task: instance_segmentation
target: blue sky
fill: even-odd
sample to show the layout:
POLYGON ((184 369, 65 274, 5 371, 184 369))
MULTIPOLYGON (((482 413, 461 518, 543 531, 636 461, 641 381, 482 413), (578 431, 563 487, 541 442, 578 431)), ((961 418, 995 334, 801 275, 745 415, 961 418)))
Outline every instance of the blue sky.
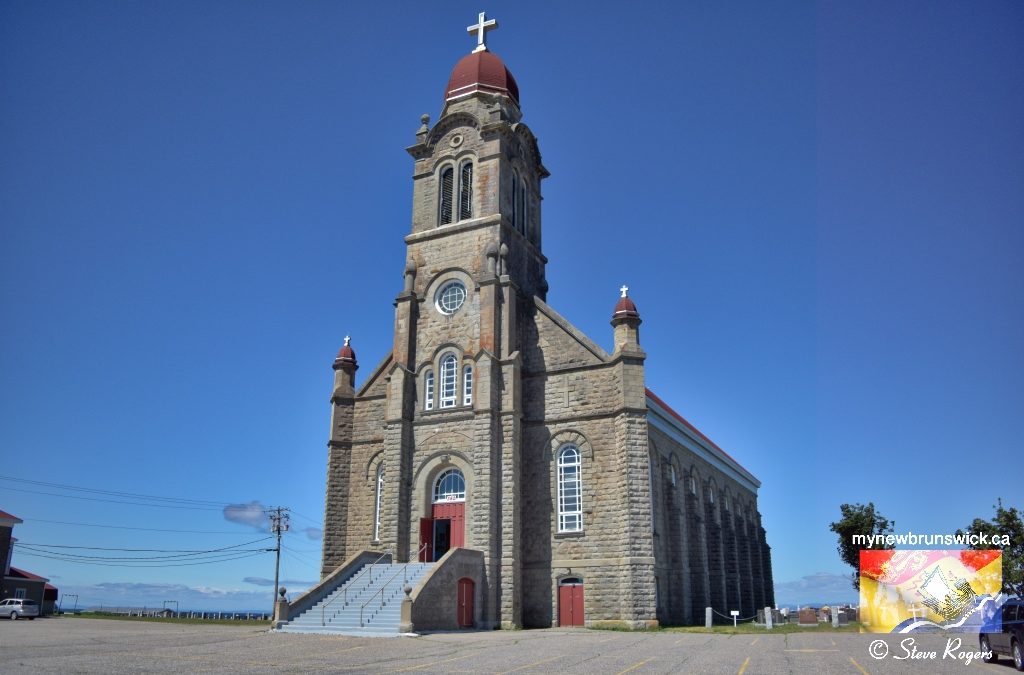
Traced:
MULTIPOLYGON (((350 333, 365 376, 388 350, 410 221, 412 145, 422 112, 437 118, 450 69, 474 45, 464 30, 484 8, 502 24, 488 40, 519 81, 525 122, 534 130, 551 176, 544 184, 543 226, 551 304, 603 346, 611 347, 610 313, 625 282, 643 315, 648 385, 761 479, 760 506, 770 542, 780 603, 852 599, 829 527, 841 502, 872 502, 903 531, 948 533, 991 511, 996 498, 1024 507, 1024 483, 1005 470, 1019 450, 1024 399, 1024 6, 1017 2, 701 3, 516 3, 150 2, 8 2, 0 3, 0 395, 0 475, 97 489, 189 499, 162 508, 52 496, 70 491, 0 479, 0 507, 26 519, 14 532, 23 543, 201 550, 244 544, 264 536, 243 510, 230 522, 222 505, 290 505, 296 530, 287 536, 282 576, 293 589, 317 578, 333 356, 350 333)), ((185 606, 220 608, 269 606, 272 555, 200 566, 139 569, 66 563, 16 554, 15 562, 88 601, 132 604, 177 599, 185 606)))

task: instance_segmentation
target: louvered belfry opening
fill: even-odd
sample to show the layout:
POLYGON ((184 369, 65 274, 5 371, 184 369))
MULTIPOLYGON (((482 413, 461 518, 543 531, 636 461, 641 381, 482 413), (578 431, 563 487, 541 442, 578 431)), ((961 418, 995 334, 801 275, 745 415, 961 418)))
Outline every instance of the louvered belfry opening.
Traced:
POLYGON ((453 168, 449 167, 443 170, 441 177, 441 185, 440 216, 439 221, 441 225, 450 224, 453 218, 453 194, 454 172, 453 168))
POLYGON ((526 206, 526 191, 525 186, 521 181, 519 188, 519 194, 518 215, 519 213, 518 228, 520 233, 526 236, 527 227, 526 206))
POLYGON ((459 220, 467 219, 472 217, 472 190, 473 166, 471 162, 466 162, 461 166, 460 187, 460 195, 459 220))

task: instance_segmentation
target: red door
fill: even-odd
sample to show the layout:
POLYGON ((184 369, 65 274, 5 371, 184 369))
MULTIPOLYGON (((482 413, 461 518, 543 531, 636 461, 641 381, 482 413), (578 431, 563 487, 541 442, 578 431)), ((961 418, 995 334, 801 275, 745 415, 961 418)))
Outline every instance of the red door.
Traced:
POLYGON ((468 578, 463 578, 458 581, 457 600, 457 612, 458 624, 460 628, 472 628, 474 624, 474 582, 468 578))
POLYGON ((584 626, 584 615, 583 598, 584 586, 582 582, 574 579, 561 582, 559 586, 559 626, 584 626))
MULTIPOLYGON (((432 505, 432 516, 434 520, 446 520, 450 521, 448 548, 464 547, 465 543, 465 537, 464 533, 465 527, 465 502, 439 502, 432 505)), ((443 551, 436 551, 439 557, 448 550, 443 551)))
POLYGON ((420 518, 420 539, 419 562, 433 562, 433 519, 429 518, 420 518))

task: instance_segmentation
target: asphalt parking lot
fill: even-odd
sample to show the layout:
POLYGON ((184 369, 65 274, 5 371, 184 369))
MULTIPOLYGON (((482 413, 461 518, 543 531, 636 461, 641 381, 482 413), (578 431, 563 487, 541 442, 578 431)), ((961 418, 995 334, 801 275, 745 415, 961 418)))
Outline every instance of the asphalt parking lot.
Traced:
POLYGON ((871 644, 884 636, 820 632, 800 634, 729 635, 667 632, 637 633, 566 629, 447 633, 401 638, 365 638, 273 633, 251 626, 198 625, 71 618, 52 618, 33 621, 0 621, 0 673, 530 673, 582 673, 588 675, 637 673, 799 673, 863 675, 867 673, 1016 673, 1004 657, 999 664, 967 663, 959 652, 976 649, 976 636, 964 635, 961 650, 946 651, 948 636, 928 635, 914 637, 918 658, 896 659, 910 651, 901 647, 899 639, 885 636, 885 647, 871 644))

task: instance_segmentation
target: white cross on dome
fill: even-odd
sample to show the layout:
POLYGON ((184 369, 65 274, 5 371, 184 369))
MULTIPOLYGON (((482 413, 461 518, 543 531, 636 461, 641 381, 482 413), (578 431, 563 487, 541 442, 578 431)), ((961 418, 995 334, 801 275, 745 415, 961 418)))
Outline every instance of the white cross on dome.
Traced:
POLYGON ((480 12, 478 18, 478 23, 474 25, 467 27, 467 32, 471 35, 475 33, 477 37, 478 43, 473 52, 487 51, 487 47, 485 42, 486 36, 486 32, 498 28, 498 23, 495 19, 485 20, 485 12, 480 12))

